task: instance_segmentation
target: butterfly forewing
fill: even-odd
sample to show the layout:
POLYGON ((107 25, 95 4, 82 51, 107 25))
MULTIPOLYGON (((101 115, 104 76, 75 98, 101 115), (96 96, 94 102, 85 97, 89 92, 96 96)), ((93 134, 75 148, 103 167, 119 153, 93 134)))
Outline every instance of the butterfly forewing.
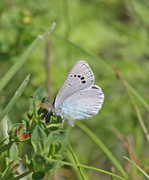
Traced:
POLYGON ((72 96, 74 94, 81 91, 86 89, 91 88, 94 83, 94 75, 91 69, 87 63, 85 61, 81 60, 75 65, 69 73, 63 84, 60 89, 56 97, 54 104, 55 109, 60 108, 62 104, 67 98, 72 96))

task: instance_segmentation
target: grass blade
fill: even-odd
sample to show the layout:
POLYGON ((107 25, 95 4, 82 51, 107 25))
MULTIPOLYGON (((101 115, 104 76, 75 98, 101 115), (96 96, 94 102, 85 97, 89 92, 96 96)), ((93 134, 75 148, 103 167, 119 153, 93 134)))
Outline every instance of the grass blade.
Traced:
POLYGON ((147 179, 149 179, 149 175, 148 175, 136 164, 132 161, 126 157, 123 157, 133 164, 145 175, 147 179))
POLYGON ((56 24, 57 23, 53 23, 47 30, 43 35, 41 35, 37 36, 37 37, 28 48, 21 57, 9 70, 2 78, 0 81, 0 91, 5 87, 10 80, 19 69, 20 69, 27 59, 38 46, 45 38, 47 35, 51 33, 51 32, 54 28, 56 24))
POLYGON ((123 176, 123 177, 127 179, 127 174, 119 163, 116 159, 107 148, 99 138, 88 128, 82 123, 79 121, 77 122, 77 126, 81 129, 87 134, 89 135, 87 136, 90 136, 93 141, 98 145, 109 158, 121 173, 123 176))
POLYGON ((1 114, 0 117, 0 122, 10 110, 19 98, 23 92, 27 85, 30 77, 30 75, 28 75, 18 89, 8 104, 4 110, 1 114))
POLYGON ((139 94, 129 83, 125 81, 125 83, 128 88, 132 93, 135 97, 136 96, 137 99, 142 103, 145 108, 149 111, 149 105, 148 104, 139 94))

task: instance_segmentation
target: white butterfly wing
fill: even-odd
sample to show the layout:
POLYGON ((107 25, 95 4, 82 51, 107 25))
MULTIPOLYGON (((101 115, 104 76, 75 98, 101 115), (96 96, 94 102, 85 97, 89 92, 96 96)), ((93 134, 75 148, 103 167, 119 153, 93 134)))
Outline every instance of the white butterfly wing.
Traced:
POLYGON ((94 115, 96 115, 101 108, 104 100, 104 95, 100 87, 99 87, 95 85, 87 89, 77 92, 66 99, 59 107, 62 113, 61 116, 68 121, 69 124, 74 127, 75 124, 74 123, 75 119, 82 119, 91 117, 94 115))
POLYGON ((75 64, 75 65, 69 73, 60 89, 55 99, 54 106, 55 109, 59 108, 64 101, 69 97, 76 93, 91 87, 94 83, 94 75, 91 69, 87 63, 87 62, 84 61, 82 60, 75 64))

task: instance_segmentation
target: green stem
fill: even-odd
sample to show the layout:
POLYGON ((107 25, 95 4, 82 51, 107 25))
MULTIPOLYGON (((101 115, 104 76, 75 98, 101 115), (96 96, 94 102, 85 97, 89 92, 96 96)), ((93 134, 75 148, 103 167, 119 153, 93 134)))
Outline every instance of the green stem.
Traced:
POLYGON ((87 166, 78 164, 74 164, 67 162, 56 160, 52 159, 50 160, 61 164, 72 166, 79 167, 91 170, 93 170, 104 173, 105 174, 107 174, 114 177, 118 178, 122 180, 128 180, 128 178, 123 178, 119 176, 112 173, 108 172, 104 170, 99 169, 94 167, 87 166))
POLYGON ((132 161, 126 157, 123 157, 133 164, 145 175, 147 179, 149 179, 149 175, 144 172, 139 166, 132 161))
POLYGON ((11 179, 12 180, 18 180, 28 175, 33 172, 33 170, 29 170, 16 177, 11 179))
POLYGON ((7 167, 3 173, 1 179, 2 180, 6 180, 9 174, 11 173, 10 168, 11 167, 7 167))
POLYGON ((103 151, 109 158, 121 173, 126 179, 128 178, 126 173, 122 167, 116 159, 112 154, 103 143, 93 132, 79 121, 77 122, 77 126, 89 135, 92 139, 103 151))
POLYGON ((10 148, 14 141, 11 142, 7 145, 5 145, 1 147, 0 148, 0 153, 1 153, 9 149, 10 149, 10 148))
MULTIPOLYGON (((70 144, 69 143, 68 141, 68 146, 71 153, 76 164, 78 165, 78 162, 76 157, 70 144)), ((78 169, 78 170, 82 179, 83 180, 85 180, 84 176, 79 166, 78 169)))

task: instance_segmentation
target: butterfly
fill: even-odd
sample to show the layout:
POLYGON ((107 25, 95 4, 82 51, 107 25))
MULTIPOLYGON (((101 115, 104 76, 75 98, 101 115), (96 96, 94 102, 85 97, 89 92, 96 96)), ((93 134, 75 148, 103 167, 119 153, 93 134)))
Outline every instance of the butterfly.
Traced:
POLYGON ((57 116, 61 116, 63 120, 63 124, 65 120, 73 127, 75 126, 75 120, 83 119, 91 117, 97 114, 101 108, 104 101, 104 94, 99 86, 93 84, 95 80, 94 75, 90 67, 86 61, 82 60, 78 62, 77 62, 71 70, 67 76, 58 93, 52 105, 49 106, 47 110, 57 116))

